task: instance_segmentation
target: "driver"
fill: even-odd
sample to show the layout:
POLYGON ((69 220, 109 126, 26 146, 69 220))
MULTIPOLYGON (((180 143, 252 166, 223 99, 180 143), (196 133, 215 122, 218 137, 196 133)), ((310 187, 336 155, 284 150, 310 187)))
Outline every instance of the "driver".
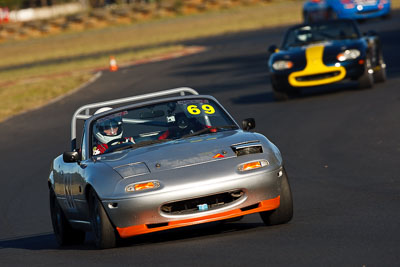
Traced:
MULTIPOLYGON (((115 114, 115 117, 107 117, 104 119, 99 119, 94 126, 93 131, 94 135, 96 139, 97 143, 93 148, 93 155, 99 155, 104 153, 109 147, 112 143, 113 140, 117 140, 114 143, 119 144, 127 142, 135 143, 132 137, 128 138, 125 138, 125 141, 121 140, 122 138, 123 130, 122 119, 121 115, 115 114)), ((95 115, 99 113, 107 111, 113 109, 108 107, 104 107, 96 111, 94 114, 95 115)))
POLYGON ((308 42, 310 41, 312 37, 311 28, 308 26, 304 26, 306 27, 302 27, 297 33, 297 35, 296 37, 297 43, 303 43, 308 42))

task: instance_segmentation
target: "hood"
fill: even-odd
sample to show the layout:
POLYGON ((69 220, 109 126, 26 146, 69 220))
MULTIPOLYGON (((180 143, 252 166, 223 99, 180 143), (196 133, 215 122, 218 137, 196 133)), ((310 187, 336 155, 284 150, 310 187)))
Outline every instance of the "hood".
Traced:
POLYGON ((333 64, 337 62, 337 55, 342 52, 348 49, 358 49, 361 53, 361 57, 365 57, 365 47, 366 49, 365 41, 361 39, 355 40, 335 40, 323 42, 315 43, 305 46, 291 47, 287 50, 282 50, 279 52, 272 55, 269 63, 271 67, 276 60, 289 60, 294 62, 294 67, 290 70, 293 71, 300 70, 304 69, 307 63, 306 53, 307 49, 318 46, 323 46, 323 60, 325 64, 333 64))
POLYGON ((153 173, 167 170, 200 164, 207 162, 215 161, 229 158, 236 157, 236 153, 232 150, 232 145, 255 141, 261 142, 259 136, 253 133, 239 130, 209 134, 183 139, 176 140, 164 143, 147 146, 134 149, 125 150, 104 155, 97 157, 97 159, 113 168, 116 168, 128 165, 133 165, 138 170, 139 174, 144 174, 149 171, 153 173))
POLYGON ((297 46, 295 47, 290 47, 286 50, 280 50, 279 52, 272 54, 271 58, 272 60, 273 61, 285 59, 286 60, 305 60, 305 51, 307 47, 297 46))

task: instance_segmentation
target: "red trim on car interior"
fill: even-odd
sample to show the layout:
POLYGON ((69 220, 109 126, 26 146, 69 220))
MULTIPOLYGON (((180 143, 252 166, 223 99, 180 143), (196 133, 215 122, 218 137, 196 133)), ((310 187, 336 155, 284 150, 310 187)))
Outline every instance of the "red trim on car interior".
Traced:
POLYGON ((241 216, 270 210, 274 210, 280 206, 280 196, 272 199, 266 200, 260 202, 257 207, 247 210, 245 208, 232 210, 215 214, 194 218, 167 222, 161 226, 157 227, 148 228, 146 224, 130 226, 121 228, 116 226, 116 228, 121 238, 127 238, 132 236, 165 230, 187 226, 204 223, 228 219, 241 216))

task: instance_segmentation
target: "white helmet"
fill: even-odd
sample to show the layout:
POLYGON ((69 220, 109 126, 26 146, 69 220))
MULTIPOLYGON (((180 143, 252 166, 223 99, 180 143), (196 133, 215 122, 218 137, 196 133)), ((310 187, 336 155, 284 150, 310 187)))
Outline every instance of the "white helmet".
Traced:
MULTIPOLYGON (((100 143, 105 144, 115 139, 121 138, 123 133, 122 124, 122 119, 120 115, 121 114, 112 114, 112 115, 101 118, 96 121, 93 129, 95 137, 97 138, 100 143), (116 129, 116 131, 114 132, 106 133, 105 130, 109 130, 112 129, 116 129)), ((94 114, 95 115, 112 109, 113 108, 107 107, 103 107, 96 111, 94 114)))

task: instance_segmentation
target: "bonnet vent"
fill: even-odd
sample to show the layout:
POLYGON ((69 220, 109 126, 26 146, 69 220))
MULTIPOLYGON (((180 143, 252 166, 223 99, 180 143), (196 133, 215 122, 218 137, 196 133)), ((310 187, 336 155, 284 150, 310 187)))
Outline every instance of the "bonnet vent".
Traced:
POLYGON ((252 154, 263 153, 263 151, 262 146, 259 141, 252 141, 250 142, 243 143, 232 145, 231 147, 237 156, 240 156, 252 154))

